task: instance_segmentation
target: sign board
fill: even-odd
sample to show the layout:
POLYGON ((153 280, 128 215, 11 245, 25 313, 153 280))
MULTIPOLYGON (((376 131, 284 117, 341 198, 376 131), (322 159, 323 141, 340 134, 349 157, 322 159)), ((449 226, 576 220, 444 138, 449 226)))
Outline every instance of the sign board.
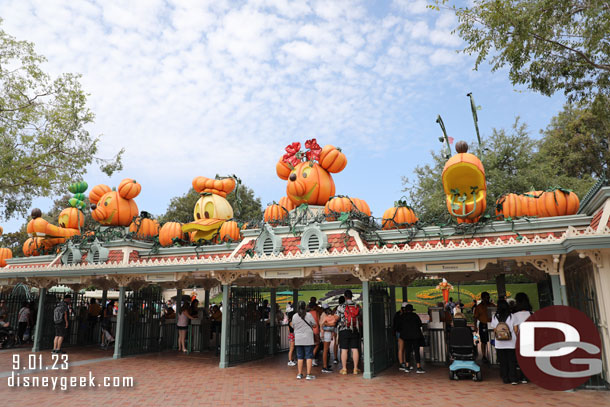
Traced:
POLYGON ((298 269, 296 270, 265 270, 263 277, 265 279, 276 279, 297 278, 304 278, 305 274, 303 269, 298 269))
POLYGON ((435 272, 435 273, 456 272, 464 272, 479 271, 478 262, 472 261, 465 262, 438 263, 425 263, 425 271, 430 273, 435 272))
POLYGON ((160 282, 175 281, 175 278, 174 273, 164 273, 162 274, 148 274, 145 276, 145 280, 149 282, 160 282))
POLYGON ((58 285, 75 284, 80 284, 81 282, 81 277, 79 276, 68 276, 66 277, 59 277, 58 280, 58 285))

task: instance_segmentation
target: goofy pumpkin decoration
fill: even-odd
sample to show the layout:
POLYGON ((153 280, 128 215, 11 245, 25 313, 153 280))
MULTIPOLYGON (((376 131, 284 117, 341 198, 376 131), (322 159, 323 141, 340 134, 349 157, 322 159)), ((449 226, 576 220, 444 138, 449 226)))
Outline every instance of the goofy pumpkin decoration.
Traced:
POLYGON ((305 142, 305 147, 309 150, 304 153, 300 151, 301 145, 298 141, 286 146, 286 152, 276 164, 277 175, 282 179, 288 181, 287 188, 287 197, 296 206, 306 203, 312 205, 325 205, 329 198, 335 195, 335 185, 331 173, 337 173, 343 170, 347 164, 347 160, 341 150, 331 145, 326 145, 323 149, 319 146, 315 138, 305 142))
POLYGON ((226 221, 233 217, 233 210, 226 197, 235 187, 236 183, 233 178, 213 179, 200 176, 194 179, 192 183, 193 187, 201 196, 197 202, 194 209, 194 222, 189 223, 182 226, 182 232, 192 233, 191 240, 195 242, 202 240, 212 240, 226 221))

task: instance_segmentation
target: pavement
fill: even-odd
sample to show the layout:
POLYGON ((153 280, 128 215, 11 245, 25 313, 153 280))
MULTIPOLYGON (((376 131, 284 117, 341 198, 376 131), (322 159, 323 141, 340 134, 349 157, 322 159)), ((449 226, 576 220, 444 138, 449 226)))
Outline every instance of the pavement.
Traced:
POLYGON ((93 347, 67 349, 68 370, 61 370, 61 357, 55 365, 50 351, 32 353, 27 349, 0 350, 0 405, 34 407, 67 405, 128 406, 242 406, 254 407, 331 405, 343 407, 358 406, 403 406, 407 405, 448 407, 463 406, 543 406, 581 407, 587 405, 610 406, 610 391, 580 390, 568 392, 554 392, 545 390, 533 384, 505 385, 500 381, 498 369, 484 367, 482 383, 468 380, 450 381, 446 366, 426 366, 427 374, 403 373, 394 366, 369 381, 351 374, 346 376, 338 375, 338 368, 332 374, 322 374, 319 367, 312 372, 318 377, 314 381, 296 380, 296 367, 286 366, 287 355, 283 354, 225 369, 218 369, 218 358, 211 353, 183 354, 173 351, 132 356, 116 360, 112 359, 112 352, 93 347), (9 380, 16 381, 16 372, 22 373, 17 377, 49 381, 47 387, 9 387, 9 380), (83 381, 88 386, 93 376, 94 387, 73 387, 61 390, 61 380, 68 386, 70 377, 86 377, 83 381), (133 377, 133 387, 104 387, 104 377, 108 377, 111 386, 117 379, 122 386, 124 378, 133 377), (50 388, 55 379, 56 389, 50 388))

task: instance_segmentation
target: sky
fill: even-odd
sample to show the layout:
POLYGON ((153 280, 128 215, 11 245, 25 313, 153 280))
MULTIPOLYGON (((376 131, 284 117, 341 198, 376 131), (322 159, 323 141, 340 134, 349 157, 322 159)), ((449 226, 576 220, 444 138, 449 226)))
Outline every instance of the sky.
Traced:
MULTIPOLYGON (((475 72, 474 57, 456 52, 465 46, 459 37, 450 33, 458 23, 452 11, 427 9, 425 0, 349 1, 322 1, 254 0, 250 1, 100 0, 0 0, 1 28, 18 39, 35 42, 36 51, 49 59, 43 69, 55 76, 64 72, 81 73, 81 83, 89 96, 88 105, 97 117, 87 130, 101 137, 99 156, 110 157, 125 147, 124 170, 109 178, 93 166, 84 178, 92 186, 101 183, 116 187, 123 178, 135 178, 143 187, 136 201, 140 209, 157 215, 165 212, 171 198, 186 193, 194 177, 235 174, 262 199, 263 206, 284 196, 287 184, 275 174, 275 165, 288 143, 316 138, 321 147, 329 143, 342 148, 348 159, 347 168, 334 176, 336 193, 364 199, 378 218, 404 194, 401 176, 411 176, 415 167, 431 162, 430 150, 439 151, 441 131, 435 121, 440 113, 451 138, 470 141, 476 139, 467 92, 474 93, 482 136, 489 135, 493 128, 509 128, 518 115, 535 136, 561 108, 565 99, 560 95, 549 98, 511 84, 505 69, 492 72, 486 62, 475 72)), ((6 232, 16 231, 25 220, 19 217, 3 223, 6 232)), ((52 206, 53 197, 37 199, 33 205, 45 210, 52 206)))

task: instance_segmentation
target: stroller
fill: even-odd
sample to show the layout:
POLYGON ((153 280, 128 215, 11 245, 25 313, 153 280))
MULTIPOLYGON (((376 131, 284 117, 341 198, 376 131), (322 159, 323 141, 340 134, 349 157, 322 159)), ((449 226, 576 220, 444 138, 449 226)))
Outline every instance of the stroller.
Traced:
POLYGON ((454 360, 449 368, 449 376, 450 380, 459 380, 460 377, 468 377, 475 381, 482 381, 482 375, 480 366, 475 363, 476 351, 473 342, 473 338, 471 330, 466 324, 466 320, 458 318, 454 320, 454 326, 451 330, 449 348, 449 352, 454 360))

